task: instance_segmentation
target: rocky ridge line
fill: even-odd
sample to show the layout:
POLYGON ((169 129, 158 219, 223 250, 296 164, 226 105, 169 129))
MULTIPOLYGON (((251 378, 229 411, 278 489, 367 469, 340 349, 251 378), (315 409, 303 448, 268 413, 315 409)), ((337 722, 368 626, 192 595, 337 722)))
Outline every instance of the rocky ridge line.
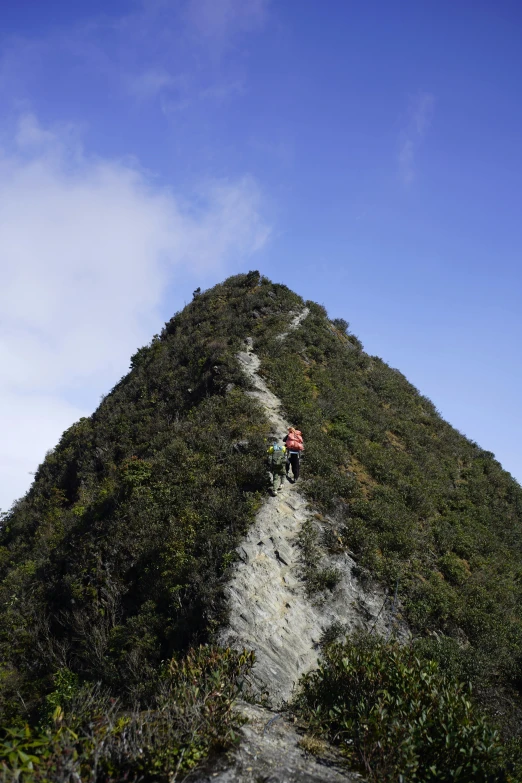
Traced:
MULTIPOLYGON (((359 774, 348 771, 337 751, 326 745, 312 756, 306 752, 301 742, 302 735, 285 707, 300 676, 316 666, 322 634, 334 624, 342 627, 347 633, 361 627, 373 628, 385 636, 398 623, 388 608, 385 593, 375 588, 364 589, 354 576, 355 561, 347 554, 329 555, 325 552, 320 565, 338 569, 341 578, 336 587, 313 600, 307 595, 297 537, 307 519, 317 526, 312 511, 297 485, 287 484, 275 497, 268 497, 246 537, 237 550, 239 561, 226 591, 229 611, 229 626, 220 634, 220 643, 240 649, 244 647, 255 650, 256 662, 253 673, 254 692, 266 696, 275 709, 243 702, 236 704, 236 709, 247 721, 242 728, 238 745, 220 767, 197 777, 199 783, 352 783, 362 780, 359 774)), ((252 338, 245 338, 245 350, 237 355, 242 368, 254 388, 247 393, 259 401, 272 426, 272 435, 279 436, 286 432, 289 425, 277 396, 273 394, 259 374, 260 360, 254 351, 252 338)), ((293 317, 288 329, 278 337, 283 341, 292 329, 299 328, 308 314, 307 308, 293 317)))
MULTIPOLYGON (((254 673, 254 685, 274 703, 278 703, 289 697, 297 677, 316 663, 321 610, 311 605, 301 578, 299 556, 296 540, 302 524, 310 515, 307 503, 295 485, 287 485, 277 496, 268 499, 259 513, 254 527, 238 549, 240 561, 227 592, 230 614, 230 625, 221 635, 220 641, 238 648, 247 647, 256 651, 257 661, 254 673), (295 626, 305 627, 296 649, 295 626)), ((197 783, 360 783, 362 777, 354 772, 348 772, 338 752, 326 745, 312 755, 302 747, 302 732, 287 711, 278 712, 262 705, 239 702, 234 707, 245 719, 237 747, 211 771, 196 773, 197 783)), ((243 369, 255 388, 250 394, 259 400, 271 422, 274 435, 282 435, 288 425, 281 411, 280 401, 269 389, 258 373, 260 362, 253 350, 253 338, 246 338, 244 351, 237 356, 243 369)), ((292 319, 288 331, 278 337, 283 340, 291 329, 298 328, 308 313, 306 309, 292 319)))
MULTIPOLYGON (((317 524, 306 500, 296 485, 287 483, 275 497, 268 497, 249 532, 237 551, 240 561, 226 590, 229 613, 229 626, 221 633, 221 642, 230 646, 255 650, 256 656, 253 678, 256 690, 267 695, 272 703, 278 705, 290 699, 294 688, 301 675, 316 666, 320 649, 319 643, 324 632, 333 625, 341 626, 349 633, 358 628, 374 627, 376 632, 387 635, 394 620, 386 606, 386 596, 378 588, 363 588, 352 573, 356 563, 348 554, 324 555, 321 566, 336 567, 341 577, 333 591, 325 591, 316 601, 309 598, 303 576, 298 537, 305 520, 317 524)), ((259 374, 260 359, 254 352, 252 338, 246 338, 245 351, 238 353, 238 361, 255 389, 247 392, 261 404, 272 426, 273 434, 281 437, 290 425, 284 415, 279 398, 271 392, 259 374)), ((308 313, 307 308, 294 317, 287 331, 279 336, 283 339, 303 323, 308 313)))

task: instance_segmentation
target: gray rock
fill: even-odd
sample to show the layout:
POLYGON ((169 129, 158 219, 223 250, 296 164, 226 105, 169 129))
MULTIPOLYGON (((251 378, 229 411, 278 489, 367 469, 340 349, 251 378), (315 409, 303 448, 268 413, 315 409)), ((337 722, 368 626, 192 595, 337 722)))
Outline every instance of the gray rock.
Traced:
MULTIPOLYGON (((317 601, 309 598, 303 578, 298 536, 305 520, 318 524, 297 486, 286 483, 282 491, 267 499, 257 516, 255 523, 237 550, 238 558, 231 580, 225 589, 229 612, 229 623, 220 633, 220 643, 240 649, 246 648, 255 650, 256 660, 251 680, 253 693, 266 695, 272 705, 282 706, 291 699, 299 677, 317 665, 321 637, 330 628, 341 628, 346 633, 365 626, 387 636, 393 629, 401 635, 407 635, 407 628, 397 618, 397 604, 391 608, 386 595, 369 580, 357 580, 355 561, 346 553, 335 555, 323 554, 319 567, 335 567, 341 577, 333 591, 325 591, 317 601)), ((289 718, 264 708, 243 703, 237 707, 248 721, 242 729, 240 743, 223 767, 196 778, 202 783, 237 783, 333 783, 360 780, 360 776, 345 769, 334 751, 327 746, 319 757, 308 755, 300 745, 300 736, 289 718)), ((267 415, 274 436, 281 436, 289 426, 279 399, 273 394, 259 374, 260 361, 254 352, 252 338, 246 338, 244 351, 236 357, 253 388, 246 393, 257 399, 267 415)), ((286 332, 278 337, 282 340, 309 315, 306 309, 293 318, 286 332)))
MULTIPOLYGON (((361 584, 354 574, 355 561, 348 555, 323 556, 320 567, 336 567, 341 577, 333 592, 326 591, 318 602, 309 599, 303 577, 298 537, 304 522, 309 519, 317 525, 305 499, 297 487, 287 483, 281 492, 267 499, 257 516, 255 523, 238 549, 239 561, 225 590, 229 611, 229 624, 220 634, 220 643, 241 649, 245 647, 256 651, 256 663, 253 673, 253 685, 259 693, 268 694, 274 704, 279 705, 290 699, 299 677, 317 665, 319 650, 318 642, 330 626, 342 626, 348 633, 359 628, 371 628, 386 636, 397 624, 383 591, 370 584, 361 584)), ((247 350, 238 354, 240 365, 255 389, 246 393, 256 398, 263 408, 275 434, 286 433, 288 426, 279 398, 270 391, 258 372, 260 361, 252 349, 252 341, 245 342, 247 350)), ((292 320, 289 329, 297 328, 308 312, 304 311, 292 320)))
POLYGON ((293 319, 289 325, 288 330, 284 332, 277 336, 277 339, 280 341, 284 340, 290 332, 298 328, 309 313, 309 308, 305 307, 300 313, 295 314, 293 319))
POLYGON ((197 775, 193 780, 198 783, 266 783, 354 783, 363 780, 358 774, 347 770, 340 756, 325 744, 318 755, 309 755, 299 744, 302 738, 289 716, 276 713, 263 707, 242 703, 237 706, 238 710, 248 721, 241 730, 241 737, 239 745, 224 764, 225 768, 197 775))

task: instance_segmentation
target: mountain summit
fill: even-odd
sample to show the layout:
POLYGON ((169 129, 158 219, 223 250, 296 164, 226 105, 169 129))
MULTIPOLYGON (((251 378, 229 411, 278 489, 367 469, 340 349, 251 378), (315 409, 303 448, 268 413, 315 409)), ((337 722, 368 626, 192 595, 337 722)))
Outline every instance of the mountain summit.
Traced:
POLYGON ((401 373, 366 353, 343 319, 329 320, 324 308, 251 271, 200 293, 131 359, 131 370, 104 399, 95 413, 70 427, 39 468, 31 489, 5 517, 0 534, 0 709, 4 731, 0 751, 4 780, 181 780, 187 774, 207 780, 351 780, 356 767, 371 780, 517 780, 520 758, 522 655, 522 489, 490 454, 452 428, 401 373), (268 491, 266 450, 275 437, 282 437, 290 423, 302 430, 306 443, 300 479, 272 497, 268 491))

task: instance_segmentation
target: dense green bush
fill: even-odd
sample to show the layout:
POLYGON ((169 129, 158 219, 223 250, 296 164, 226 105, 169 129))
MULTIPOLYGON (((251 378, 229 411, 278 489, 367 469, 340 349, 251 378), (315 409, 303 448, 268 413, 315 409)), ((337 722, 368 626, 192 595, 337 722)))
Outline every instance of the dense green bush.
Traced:
POLYGON ((73 696, 68 691, 65 696, 66 708, 56 704, 49 726, 37 729, 22 728, 5 729, 0 744, 0 780, 4 783, 18 781, 24 783, 67 783, 80 780, 99 781, 176 781, 217 752, 225 750, 235 742, 241 721, 233 709, 234 701, 241 691, 244 680, 253 665, 253 654, 208 647, 200 647, 181 660, 174 659, 162 668, 154 697, 147 707, 122 710, 120 703, 95 686, 79 688, 73 696))
POLYGON ((318 533, 309 519, 303 525, 298 536, 298 546, 300 547, 302 567, 302 575, 306 583, 307 590, 309 598, 328 590, 333 590, 340 580, 341 575, 338 569, 332 566, 325 565, 321 564, 322 552, 318 542, 318 533))
POLYGON ((504 736, 510 736, 522 726, 520 687, 522 680, 522 489, 492 456, 446 423, 429 400, 423 396, 398 372, 376 357, 368 356, 328 320, 323 308, 308 301, 311 313, 283 343, 261 334, 255 345, 262 358, 262 369, 273 391, 280 397, 290 418, 305 434, 306 458, 303 464, 303 488, 309 499, 334 521, 337 537, 356 557, 359 570, 372 575, 393 590, 398 580, 401 608, 414 634, 438 633, 455 641, 461 648, 477 697, 503 725, 504 736))
POLYGON ((498 783, 508 779, 504 771, 504 758, 497 734, 472 707, 469 687, 443 673, 437 663, 416 656, 414 647, 389 642, 364 634, 349 641, 328 645, 318 670, 303 677, 301 691, 295 706, 316 731, 326 733, 330 739, 340 746, 347 759, 358 765, 370 781, 409 783, 435 781, 467 783, 498 783))

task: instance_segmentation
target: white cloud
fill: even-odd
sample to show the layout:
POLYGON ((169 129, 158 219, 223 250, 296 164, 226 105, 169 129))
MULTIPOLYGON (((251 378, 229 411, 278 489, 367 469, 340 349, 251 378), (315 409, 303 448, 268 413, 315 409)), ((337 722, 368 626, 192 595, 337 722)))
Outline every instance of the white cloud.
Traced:
POLYGON ((412 103, 411 114, 416 132, 419 137, 423 136, 425 132, 430 126, 433 113, 435 100, 433 95, 431 93, 421 92, 415 98, 412 103))
POLYGON ((176 80, 165 69, 161 67, 147 69, 138 75, 133 77, 129 77, 129 92, 137 98, 141 100, 146 100, 156 98, 161 92, 174 86, 176 80))
POLYGON ((33 116, 21 118, 11 150, 0 155, 0 253, 1 275, 0 298, 0 430, 2 434, 0 449, 0 508, 5 508, 21 490, 12 475, 27 475, 56 441, 64 427, 83 413, 73 401, 81 389, 83 397, 104 392, 127 370, 129 356, 157 331, 162 295, 177 270, 188 270, 195 278, 211 269, 221 271, 264 245, 269 232, 260 215, 260 194, 252 179, 205 183, 189 202, 156 185, 151 177, 129 162, 86 157, 70 129, 51 131, 41 128, 33 116))
POLYGON ((430 126, 434 110, 435 98, 430 92, 419 92, 415 97, 411 99, 405 127, 400 134, 399 141, 398 161, 401 178, 406 185, 410 185, 416 177, 415 157, 425 134, 430 126))
POLYGON ((415 148, 412 139, 406 138, 402 142, 398 157, 399 164, 403 181, 407 184, 410 184, 413 180, 415 175, 414 166, 414 152, 415 148))
POLYGON ((205 39, 211 39, 223 45, 229 43, 238 33, 249 32, 261 27, 266 19, 268 7, 268 0, 189 0, 187 7, 187 20, 194 30, 205 39))

